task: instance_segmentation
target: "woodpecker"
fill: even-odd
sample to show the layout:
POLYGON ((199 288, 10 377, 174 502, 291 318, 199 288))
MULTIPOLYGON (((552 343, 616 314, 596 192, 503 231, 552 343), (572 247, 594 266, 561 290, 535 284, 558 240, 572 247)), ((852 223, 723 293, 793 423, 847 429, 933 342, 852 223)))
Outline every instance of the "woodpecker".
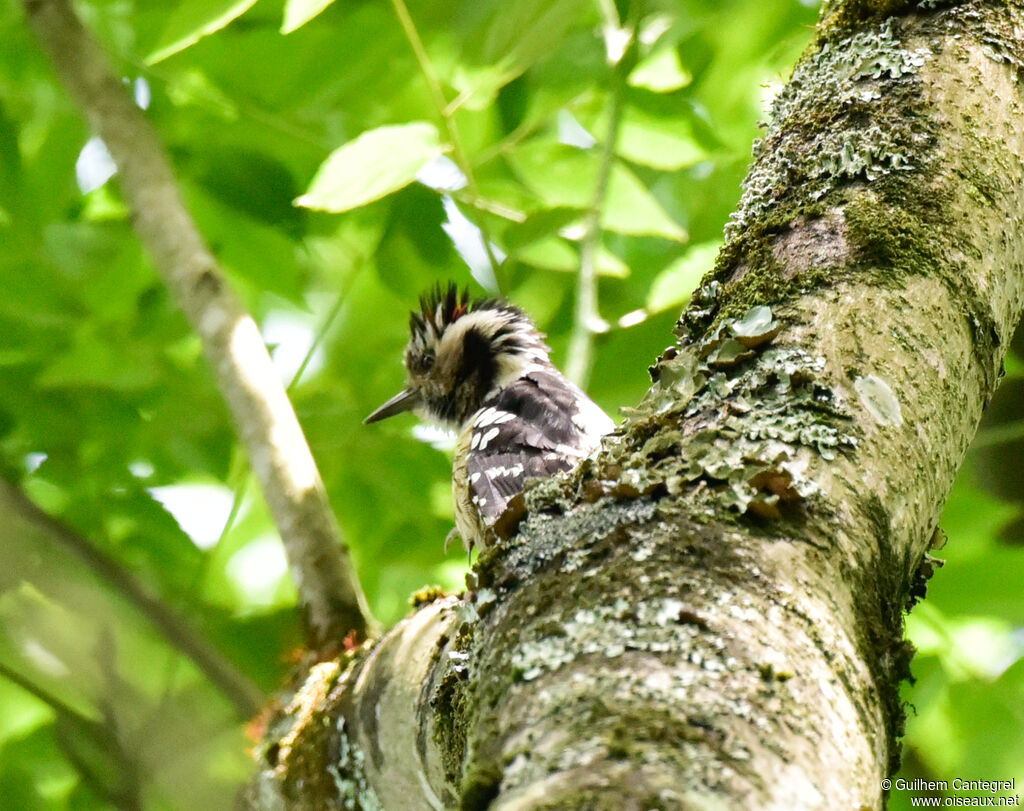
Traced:
POLYGON ((570 468, 596 448, 602 436, 614 429, 614 422, 582 391, 551 364, 549 347, 531 319, 520 309, 498 298, 471 300, 468 292, 451 283, 437 286, 420 297, 420 310, 410 313, 410 339, 405 351, 406 387, 364 419, 369 424, 411 410, 424 420, 458 432, 453 468, 453 491, 456 527, 467 553, 486 546, 486 529, 494 523, 530 477, 546 477, 570 468))

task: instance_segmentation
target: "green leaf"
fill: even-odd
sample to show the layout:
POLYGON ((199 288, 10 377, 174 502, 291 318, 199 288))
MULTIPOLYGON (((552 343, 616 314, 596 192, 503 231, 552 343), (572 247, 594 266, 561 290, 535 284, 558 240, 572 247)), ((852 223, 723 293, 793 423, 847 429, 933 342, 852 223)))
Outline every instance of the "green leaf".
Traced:
POLYGON ((518 250, 512 255, 514 259, 537 268, 567 272, 575 272, 579 267, 579 258, 577 252, 563 240, 553 236, 548 236, 532 242, 518 250))
POLYGON ((615 254, 600 245, 597 251, 595 263, 597 272, 599 276, 605 276, 617 278, 627 278, 630 274, 630 268, 615 254))
POLYGON ((713 266, 716 255, 721 246, 721 242, 716 240, 691 246, 682 256, 674 261, 657 275, 648 293, 646 307, 651 312, 659 312, 680 306, 687 301, 705 273, 713 266))
MULTIPOLYGON (((74 785, 77 776, 75 770, 65 759, 55 737, 53 724, 48 724, 34 729, 20 737, 6 741, 0 750, 0 793, 6 808, 30 811, 72 807, 57 801, 55 794, 60 791, 59 786, 69 787, 74 785)), ((37 699, 23 694, 22 702, 29 701, 36 703, 37 699)))
POLYGON ((193 45, 204 37, 223 28, 254 5, 257 0, 183 0, 170 15, 157 44, 145 60, 150 65, 157 63, 193 45))
POLYGON ((468 43, 463 60, 452 81, 469 109, 481 109, 492 101, 498 90, 519 76, 535 63, 553 52, 573 31, 588 27, 596 21, 595 4, 587 0, 520 0, 500 3, 464 34, 464 41, 468 43))
POLYGON ((276 228, 267 223, 253 218, 227 205, 202 186, 186 184, 185 189, 189 206, 200 226, 201 231, 214 247, 217 258, 228 271, 252 284, 255 289, 274 292, 296 303, 302 300, 302 286, 306 271, 302 262, 302 254, 286 233, 286 220, 281 217, 276 228))
MULTIPOLYGON (((598 170, 598 157, 595 152, 585 151, 544 140, 537 140, 521 146, 509 153, 508 160, 523 183, 536 193, 551 208, 570 208, 587 209, 592 205, 598 170)), ((642 182, 627 168, 617 163, 612 166, 601 223, 603 228, 617 233, 641 236, 656 236, 678 241, 686 240, 686 232, 667 213, 642 182)))
POLYGON ((513 252, 520 248, 545 237, 554 236, 562 229, 581 220, 584 215, 583 209, 575 208, 546 208, 536 213, 530 215, 523 221, 519 223, 513 223, 505 232, 504 241, 507 248, 513 252))
POLYGON ((695 164, 708 158, 708 153, 695 139, 690 119, 676 113, 662 116, 630 104, 624 111, 616 146, 617 154, 635 163, 666 171, 675 171, 695 164))
POLYGON ((286 34, 290 33, 301 27, 321 13, 334 0, 287 0, 284 12, 284 18, 281 28, 281 33, 286 34))
POLYGON ((414 181, 419 170, 441 152, 438 130, 434 125, 426 122, 415 122, 401 125, 385 126, 366 132, 335 150, 318 169, 306 193, 297 198, 295 204, 305 207, 337 213, 359 207, 400 189, 414 181))
POLYGON ((225 121, 230 122, 237 121, 240 115, 237 103, 225 90, 216 85, 205 72, 195 68, 188 68, 175 73, 167 82, 166 87, 167 95, 171 102, 180 107, 197 106, 225 121))
MULTIPOLYGON (((576 272, 580 266, 578 251, 563 239, 553 236, 546 236, 523 247, 514 253, 513 257, 523 263, 542 269, 565 272, 576 272)), ((623 279, 629 275, 629 269, 619 258, 601 246, 597 253, 595 265, 598 275, 623 279)))
POLYGON ((685 87, 691 83, 693 77, 682 65, 677 52, 673 47, 666 47, 656 50, 639 62, 628 77, 628 82, 631 86, 643 88, 659 93, 671 92, 685 87))
MULTIPOLYGON (((634 163, 665 171, 676 171, 707 159, 712 156, 705 144, 701 142, 694 124, 695 116, 691 106, 677 96, 659 96, 644 90, 631 90, 627 97, 627 102, 623 107, 616 140, 615 154, 634 163)), ((608 133, 608 102, 596 99, 585 105, 577 105, 574 111, 583 126, 591 133, 608 133)))
POLYGON ((159 379, 158 364, 149 345, 138 346, 127 340, 116 341, 110 336, 106 336, 93 326, 86 325, 75 331, 69 350, 54 357, 40 373, 36 380, 37 386, 42 390, 81 387, 96 387, 125 392, 142 390, 153 386, 159 379))

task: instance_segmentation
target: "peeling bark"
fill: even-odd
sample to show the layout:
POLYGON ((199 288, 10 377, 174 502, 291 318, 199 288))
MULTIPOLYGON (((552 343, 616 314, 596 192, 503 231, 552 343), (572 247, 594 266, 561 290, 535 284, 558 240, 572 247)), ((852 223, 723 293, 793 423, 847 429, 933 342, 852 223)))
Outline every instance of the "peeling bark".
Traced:
POLYGON ((248 799, 249 807, 430 809, 879 808, 885 803, 880 780, 897 767, 903 713, 897 693, 913 652, 902 637, 903 610, 917 594, 942 503, 1000 375, 1003 352, 1024 305, 1024 148, 1019 71, 1024 65, 1024 3, 850 3, 828 7, 819 39, 780 95, 719 260, 679 322, 679 341, 652 370, 657 382, 615 435, 577 471, 527 488, 519 526, 480 557, 471 594, 430 603, 405 620, 377 646, 336 665, 315 725, 299 712, 281 713, 268 736, 248 799), (295 783, 313 762, 315 774, 338 774, 315 796, 295 783))

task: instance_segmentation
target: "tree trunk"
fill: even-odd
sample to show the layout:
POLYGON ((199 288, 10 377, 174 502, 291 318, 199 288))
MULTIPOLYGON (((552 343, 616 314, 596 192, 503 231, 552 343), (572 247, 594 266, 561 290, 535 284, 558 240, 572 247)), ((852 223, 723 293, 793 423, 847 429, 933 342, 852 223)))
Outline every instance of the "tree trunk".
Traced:
POLYGON ((877 808, 885 804, 881 780, 897 766, 903 718, 897 685, 908 675, 912 650, 901 634, 903 611, 921 592, 940 509, 1000 374, 1004 349, 1020 314, 1024 292, 1024 132, 1018 71, 1024 66, 1024 4, 1017 2, 850 3, 827 7, 818 40, 778 98, 720 257, 678 324, 679 341, 652 370, 656 384, 599 453, 571 474, 528 487, 517 525, 478 561, 472 593, 428 602, 377 644, 342 661, 319 664, 270 725, 246 799, 250 807, 427 809, 877 808))

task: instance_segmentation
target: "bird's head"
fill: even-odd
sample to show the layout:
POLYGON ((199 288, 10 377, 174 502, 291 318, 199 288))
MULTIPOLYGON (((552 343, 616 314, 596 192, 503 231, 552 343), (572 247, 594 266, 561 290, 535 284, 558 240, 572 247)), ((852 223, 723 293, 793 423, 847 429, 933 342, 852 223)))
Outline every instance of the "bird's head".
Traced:
POLYGON ((404 359, 407 375, 406 387, 368 416, 364 422, 371 423, 411 409, 430 421, 452 428, 460 428, 493 393, 532 369, 550 365, 549 349, 530 318, 517 308, 499 299, 470 299, 468 290, 459 291, 454 282, 444 286, 438 285, 420 298, 420 308, 410 314, 410 337, 404 359))

